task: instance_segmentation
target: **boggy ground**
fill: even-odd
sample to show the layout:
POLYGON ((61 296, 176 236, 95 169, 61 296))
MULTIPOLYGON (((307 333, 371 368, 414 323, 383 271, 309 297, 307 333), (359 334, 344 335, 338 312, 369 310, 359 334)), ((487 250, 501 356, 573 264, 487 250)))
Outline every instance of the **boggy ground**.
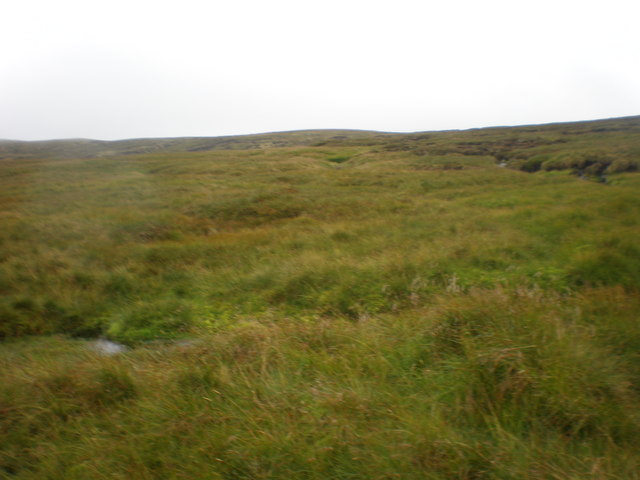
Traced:
POLYGON ((16 147, 0 161, 0 337, 0 478, 294 478, 581 479, 638 478, 640 330, 637 325, 640 279, 640 174, 633 172, 640 154, 638 118, 548 126, 400 135, 296 133, 294 145, 262 146, 232 142, 234 150, 202 150, 207 142, 169 151, 84 157, 16 147), (134 347, 110 358, 88 349, 87 339, 102 335, 134 347), (199 338, 185 343, 146 343, 153 339, 199 338))

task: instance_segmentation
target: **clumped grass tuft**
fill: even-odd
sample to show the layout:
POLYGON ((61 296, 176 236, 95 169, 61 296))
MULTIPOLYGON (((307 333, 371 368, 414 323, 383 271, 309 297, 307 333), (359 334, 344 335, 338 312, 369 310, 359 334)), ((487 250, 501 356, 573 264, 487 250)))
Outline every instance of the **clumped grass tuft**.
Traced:
POLYGON ((4 415, 2 468, 21 478, 70 478, 79 464, 90 478, 97 472, 140 478, 188 472, 198 478, 225 477, 268 478, 302 475, 317 479, 400 475, 407 478, 468 478, 472 475, 489 478, 548 478, 558 474, 570 478, 633 478, 639 465, 635 448, 640 430, 637 345, 627 336, 637 310, 625 306, 625 290, 600 287, 583 296, 566 296, 535 290, 479 290, 441 294, 431 306, 354 321, 336 318, 275 318, 240 322, 232 329, 191 342, 140 347, 118 357, 103 358, 87 350, 83 342, 53 338, 27 342, 12 341, 2 347, 2 407, 4 415), (595 328, 603 313, 609 317, 605 328, 595 328))

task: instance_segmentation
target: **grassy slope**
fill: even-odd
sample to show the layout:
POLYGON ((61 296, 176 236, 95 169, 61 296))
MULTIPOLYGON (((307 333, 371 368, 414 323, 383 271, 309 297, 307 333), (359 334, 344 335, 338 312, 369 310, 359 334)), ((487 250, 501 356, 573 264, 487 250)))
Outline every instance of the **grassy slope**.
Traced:
POLYGON ((211 137, 148 138, 111 141, 103 141, 84 139, 54 140, 32 142, 0 140, 0 158, 31 158, 46 157, 81 158, 166 152, 192 152, 218 150, 236 150, 264 148, 277 148, 302 145, 309 145, 324 141, 367 138, 369 142, 373 138, 385 138, 391 134, 378 132, 347 130, 301 130, 303 131, 269 133, 239 136, 211 137))
POLYGON ((528 173, 497 166, 496 158, 517 162, 539 155, 597 152, 633 163, 640 155, 638 117, 600 122, 408 135, 315 137, 298 146, 78 158, 64 152, 45 158, 28 152, 0 161, 0 317, 0 334, 7 337, 57 333, 83 337, 104 334, 135 345, 147 339, 198 336, 202 341, 182 346, 139 346, 123 357, 104 359, 86 350, 82 341, 63 337, 5 341, 0 350, 0 474, 10 478, 280 478, 636 478, 639 423, 638 290, 640 286, 640 176, 635 173, 610 174, 606 185, 560 171, 528 173))

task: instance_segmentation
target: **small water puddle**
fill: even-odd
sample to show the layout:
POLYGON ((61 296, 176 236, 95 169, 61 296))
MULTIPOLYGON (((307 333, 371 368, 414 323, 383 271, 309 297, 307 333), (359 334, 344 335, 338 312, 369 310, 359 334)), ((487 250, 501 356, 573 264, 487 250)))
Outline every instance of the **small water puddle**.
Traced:
MULTIPOLYGON (((92 351, 104 356, 112 356, 121 354, 129 351, 132 349, 125 345, 106 339, 101 338, 88 342, 88 348, 92 351)), ((202 344, 202 340, 197 338, 182 338, 184 339, 172 340, 154 340, 143 343, 141 346, 143 346, 160 349, 169 347, 188 348, 195 347, 202 344)))
POLYGON ((93 351, 99 354, 106 356, 111 356, 120 354, 125 352, 129 350, 129 347, 109 340, 103 339, 99 339, 89 343, 89 348, 93 351))

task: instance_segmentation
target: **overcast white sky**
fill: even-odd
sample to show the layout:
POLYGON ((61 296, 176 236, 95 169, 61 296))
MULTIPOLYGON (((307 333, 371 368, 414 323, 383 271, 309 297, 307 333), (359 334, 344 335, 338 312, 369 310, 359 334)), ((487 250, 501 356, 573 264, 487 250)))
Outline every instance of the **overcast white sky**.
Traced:
POLYGON ((0 7, 0 138, 25 140, 81 137, 103 139, 178 136, 208 136, 319 128, 346 128, 391 131, 419 131, 592 119, 640 114, 640 2, 636 0, 421 0, 327 0, 314 2, 301 0, 108 0, 1 0, 0 7))

